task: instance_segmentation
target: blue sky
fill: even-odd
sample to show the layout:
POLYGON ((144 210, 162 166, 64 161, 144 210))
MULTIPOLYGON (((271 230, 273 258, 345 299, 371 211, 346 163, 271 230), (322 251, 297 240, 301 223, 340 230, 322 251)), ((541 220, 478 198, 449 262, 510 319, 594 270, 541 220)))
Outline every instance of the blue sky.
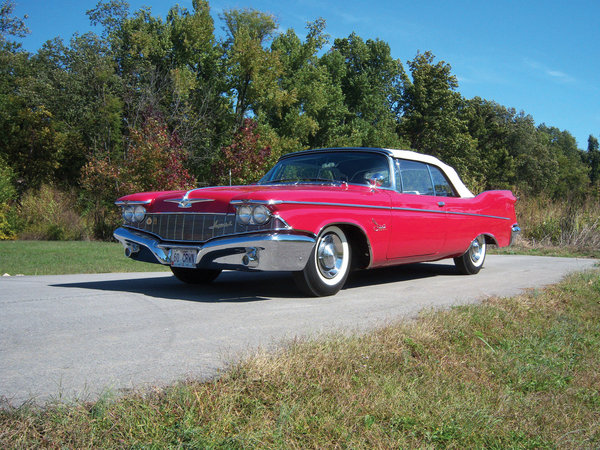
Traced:
MULTIPOLYGON (((393 57, 400 59, 406 68, 406 62, 413 59, 418 51, 431 51, 439 59, 449 63, 459 82, 459 92, 466 98, 481 97, 532 115, 537 125, 543 123, 572 133, 581 149, 586 149, 589 134, 600 137, 600 0, 498 0, 493 2, 481 0, 448 2, 440 0, 396 1, 273 0, 209 0, 217 34, 221 33, 222 24, 218 16, 224 9, 248 7, 277 16, 282 30, 293 28, 299 36, 304 37, 306 23, 321 17, 327 21, 326 31, 332 39, 348 37, 354 30, 363 40, 379 38, 390 45, 393 57)), ((34 52, 47 40, 58 36, 68 41, 76 31, 82 34, 90 30, 100 34, 102 30, 90 26, 86 11, 95 7, 98 0, 14 0, 17 5, 14 13, 19 16, 28 15, 26 22, 32 33, 21 41, 26 50, 34 52)), ((151 7, 153 14, 164 17, 174 3, 191 10, 192 0, 129 0, 132 13, 144 5, 151 7)))

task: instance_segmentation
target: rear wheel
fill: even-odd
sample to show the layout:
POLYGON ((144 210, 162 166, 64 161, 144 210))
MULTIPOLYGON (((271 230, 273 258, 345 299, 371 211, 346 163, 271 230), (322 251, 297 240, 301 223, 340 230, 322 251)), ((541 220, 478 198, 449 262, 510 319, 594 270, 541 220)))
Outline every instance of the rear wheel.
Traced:
POLYGON ((185 283, 190 284, 205 284, 210 283, 216 279, 220 274, 222 270, 203 269, 185 268, 171 267, 171 270, 177 279, 185 283))
POLYGON ((460 273, 466 275, 473 275, 478 273, 483 266, 486 254, 486 244, 484 235, 480 235, 473 241, 466 252, 461 256, 454 259, 455 264, 460 273))
POLYGON ((309 260, 303 271, 293 273, 294 279, 298 288, 307 295, 320 297, 334 295, 342 288, 349 274, 351 257, 351 247, 343 230, 336 226, 330 226, 321 233, 312 252, 309 260))

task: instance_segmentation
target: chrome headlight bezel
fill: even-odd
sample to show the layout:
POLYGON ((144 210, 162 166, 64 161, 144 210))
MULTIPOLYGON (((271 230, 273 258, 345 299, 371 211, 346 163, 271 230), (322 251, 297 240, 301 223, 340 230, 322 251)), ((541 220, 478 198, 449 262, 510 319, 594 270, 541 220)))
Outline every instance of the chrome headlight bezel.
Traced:
POLYGON ((269 221, 271 217, 271 213, 269 209, 265 205, 259 204, 254 207, 252 211, 252 222, 256 225, 264 225, 269 221))
POLYGON ((134 214, 134 207, 131 205, 126 205, 123 207, 122 214, 123 220, 126 222, 132 222, 132 221, 134 214))
POLYGON ((266 224, 272 219, 272 213, 266 205, 262 204, 257 204, 245 203, 240 205, 236 206, 236 219, 239 224, 244 226, 253 225, 261 226, 266 224))
POLYGON ((133 221, 136 222, 141 222, 144 220, 146 213, 146 209, 141 205, 137 205, 134 207, 133 216, 133 221))
POLYGON ((122 206, 122 217, 125 222, 129 222, 133 223, 138 222, 142 222, 144 219, 147 212, 145 208, 142 205, 128 204, 122 206))
POLYGON ((238 222, 242 225, 250 225, 252 221, 252 213, 253 211, 251 205, 244 204, 238 207, 236 211, 236 218, 238 222))

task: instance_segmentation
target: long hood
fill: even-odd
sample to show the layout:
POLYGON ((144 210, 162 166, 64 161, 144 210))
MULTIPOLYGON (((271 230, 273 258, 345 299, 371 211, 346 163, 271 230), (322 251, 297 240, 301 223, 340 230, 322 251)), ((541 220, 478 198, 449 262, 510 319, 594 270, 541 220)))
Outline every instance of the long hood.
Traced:
POLYGON ((363 203, 370 197, 375 204, 380 204, 382 200, 381 196, 371 194, 382 191, 373 190, 366 186, 347 185, 335 186, 288 185, 284 186, 268 186, 251 185, 247 186, 236 186, 200 188, 188 191, 151 192, 134 194, 120 198, 118 202, 146 202, 146 208, 148 212, 185 212, 232 213, 231 201, 237 201, 292 202, 310 202, 339 203, 352 202, 353 198, 360 197, 363 203))

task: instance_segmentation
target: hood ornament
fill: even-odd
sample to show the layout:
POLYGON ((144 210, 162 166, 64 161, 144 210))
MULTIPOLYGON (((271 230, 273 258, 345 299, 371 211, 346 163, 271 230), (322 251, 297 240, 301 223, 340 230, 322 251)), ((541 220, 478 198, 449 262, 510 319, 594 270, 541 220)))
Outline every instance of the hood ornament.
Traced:
POLYGON ((170 199, 164 200, 165 202, 174 203, 178 203, 178 207, 181 208, 189 208, 195 203, 211 202, 216 200, 214 199, 206 199, 202 198, 188 199, 187 196, 187 192, 186 194, 183 198, 177 199, 170 199))
POLYGON ((189 194, 197 190, 206 189, 204 188, 198 188, 187 191, 183 198, 177 199, 168 199, 163 201, 173 203, 178 203, 178 208, 190 208, 192 204, 196 203, 211 202, 216 200, 214 199, 199 198, 191 199, 188 198, 189 194))
POLYGON ((169 199, 165 200, 165 202, 174 203, 178 203, 178 207, 181 208, 187 208, 191 207, 192 204, 196 203, 211 202, 215 200, 216 199, 188 199, 184 197, 185 198, 177 199, 169 199))

